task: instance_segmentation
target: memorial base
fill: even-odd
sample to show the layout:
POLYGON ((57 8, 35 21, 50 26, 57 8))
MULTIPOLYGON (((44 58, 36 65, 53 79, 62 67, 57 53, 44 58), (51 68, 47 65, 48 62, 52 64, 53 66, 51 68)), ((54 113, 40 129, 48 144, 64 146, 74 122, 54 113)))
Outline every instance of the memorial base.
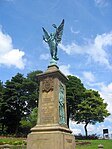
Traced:
POLYGON ((33 128, 31 133, 28 136, 28 140, 27 149, 75 149, 75 139, 73 135, 72 135, 70 130, 67 128, 65 128, 60 126, 56 126, 41 127, 38 126, 33 128))

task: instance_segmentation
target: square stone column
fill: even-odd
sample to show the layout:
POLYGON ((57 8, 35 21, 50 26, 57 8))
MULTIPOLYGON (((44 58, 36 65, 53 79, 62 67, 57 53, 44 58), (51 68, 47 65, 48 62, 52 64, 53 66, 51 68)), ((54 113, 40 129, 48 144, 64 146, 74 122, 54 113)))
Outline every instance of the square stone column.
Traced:
POLYGON ((39 96, 38 116, 37 124, 33 129, 32 127, 31 132, 28 136, 28 138, 27 149, 47 149, 45 148, 52 149, 74 149, 75 147, 75 139, 73 135, 70 133, 72 133, 70 129, 68 129, 67 124, 67 117, 66 98, 66 85, 67 79, 64 74, 61 73, 61 72, 56 65, 53 65, 48 67, 47 71, 37 76, 40 83, 39 96))

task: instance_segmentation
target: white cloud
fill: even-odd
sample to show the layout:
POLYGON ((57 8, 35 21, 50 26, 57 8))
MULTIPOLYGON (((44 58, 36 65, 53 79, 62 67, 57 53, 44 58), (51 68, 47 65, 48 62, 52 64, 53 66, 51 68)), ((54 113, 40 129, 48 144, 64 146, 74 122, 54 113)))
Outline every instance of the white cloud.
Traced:
MULTIPOLYGON (((98 134, 102 135, 103 132, 103 129, 109 129, 109 133, 111 130, 111 128, 109 124, 107 126, 103 123, 98 123, 100 124, 93 125, 89 124, 87 128, 88 129, 88 133, 91 134, 98 134)), ((104 136, 102 136, 102 137, 103 137, 104 136)))
POLYGON ((81 32, 79 30, 75 31, 74 30, 72 27, 70 29, 73 34, 79 34, 81 32))
POLYGON ((67 45, 61 44, 59 45, 61 49, 67 53, 67 54, 71 55, 80 54, 84 54, 88 55, 88 58, 92 60, 96 63, 100 64, 101 65, 105 65, 107 68, 112 69, 112 64, 110 64, 108 52, 107 54, 106 50, 108 50, 108 46, 111 46, 112 48, 112 32, 108 33, 105 33, 101 35, 97 35, 94 40, 92 40, 88 39, 88 42, 81 46, 73 42, 73 43, 67 45))
POLYGON ((84 124, 80 123, 81 124, 76 124, 76 122, 69 120, 69 122, 70 130, 71 130, 73 134, 77 135, 82 134, 84 135, 84 124))
POLYGON ((84 79, 90 82, 94 82, 95 81, 95 77, 92 72, 90 72, 84 71, 83 73, 84 79))
POLYGON ((66 75, 72 75, 70 71, 70 67, 72 67, 68 64, 69 65, 60 65, 59 67, 62 72, 66 75))
POLYGON ((4 34, 1 29, 0 32, 0 64, 3 65, 10 67, 10 66, 14 66, 20 69, 24 69, 25 63, 25 59, 22 57, 26 54, 24 52, 18 49, 13 48, 12 40, 10 36, 8 34, 4 34))
POLYGON ((111 83, 106 86, 107 85, 103 85, 101 88, 100 93, 102 97, 108 105, 107 108, 112 115, 112 81, 111 83))
POLYGON ((95 0, 96 5, 100 7, 104 7, 108 6, 108 0, 95 0))
POLYGON ((10 36, 6 34, 3 34, 1 30, 0 31, 0 53, 2 54, 11 50, 12 48, 12 40, 10 36))
POLYGON ((61 43, 60 45, 59 43, 59 47, 68 54, 70 55, 75 54, 83 54, 84 51, 83 51, 82 47, 78 45, 75 43, 73 43, 69 45, 70 44, 66 45, 65 45, 61 43))
MULTIPOLYGON (((73 134, 78 135, 80 134, 85 135, 85 131, 84 126, 85 124, 82 123, 78 124, 75 122, 70 120, 70 124, 69 122, 70 126, 70 128, 73 133, 73 134)), ((103 128, 105 128, 103 123, 101 123, 96 125, 88 124, 87 128, 88 134, 88 135, 97 134, 102 134, 103 130, 103 128)))
POLYGON ((80 128, 74 127, 76 128, 70 128, 72 132, 72 134, 77 135, 82 134, 82 132, 80 128))
MULTIPOLYGON (((105 120, 112 123, 112 114, 109 116, 108 116, 105 120)), ((111 129, 111 131, 112 131, 112 130, 111 129)))
POLYGON ((40 57, 41 60, 46 60, 50 59, 50 55, 47 53, 43 54, 41 54, 40 57))
MULTIPOLYGON (((109 122, 107 126, 105 122, 107 121, 104 122, 95 124, 96 125, 88 124, 87 128, 88 134, 89 135, 96 134, 101 136, 102 137, 103 137, 102 133, 103 135, 103 129, 108 129, 109 130, 109 134, 112 134, 112 127, 111 129, 112 120, 110 124, 109 122)), ((81 124, 77 124, 76 122, 70 120, 69 124, 70 126, 70 128, 73 134, 75 135, 79 135, 80 134, 85 135, 84 125, 86 124, 79 123, 81 124)))

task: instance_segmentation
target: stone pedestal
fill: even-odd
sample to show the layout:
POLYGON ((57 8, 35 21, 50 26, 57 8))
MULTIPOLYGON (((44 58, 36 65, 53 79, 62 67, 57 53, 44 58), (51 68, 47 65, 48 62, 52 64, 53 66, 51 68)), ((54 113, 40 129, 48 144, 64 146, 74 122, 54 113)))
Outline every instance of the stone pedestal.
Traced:
POLYGON ((66 100, 66 83, 67 79, 61 72, 56 65, 52 65, 54 66, 49 66, 46 72, 38 75, 37 77, 38 77, 40 83, 39 96, 38 118, 37 124, 33 129, 32 127, 31 132, 28 136, 27 143, 27 149, 47 149, 45 148, 52 149, 74 149, 75 147, 75 139, 73 135, 70 133, 72 133, 70 129, 67 128, 67 119, 66 100))

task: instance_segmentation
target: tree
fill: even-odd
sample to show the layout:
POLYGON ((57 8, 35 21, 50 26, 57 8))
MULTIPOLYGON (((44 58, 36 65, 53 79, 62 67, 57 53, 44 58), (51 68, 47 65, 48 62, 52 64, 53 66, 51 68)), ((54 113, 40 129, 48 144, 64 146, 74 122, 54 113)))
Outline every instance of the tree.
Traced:
POLYGON ((22 84, 25 79, 22 74, 18 73, 17 74, 16 76, 12 77, 11 81, 6 81, 4 90, 4 94, 3 97, 4 101, 6 101, 5 109, 4 113, 5 111, 5 126, 7 126, 7 132, 9 133, 13 133, 17 134, 18 133, 19 123, 21 119, 21 118, 24 114, 26 112, 27 108, 26 109, 27 103, 25 102, 24 91, 22 85, 22 84))
POLYGON ((21 129, 22 133, 26 133, 25 134, 29 133, 30 129, 36 124, 37 120, 37 109, 39 97, 39 85, 37 77, 37 74, 39 74, 43 72, 39 70, 35 71, 34 71, 27 74, 27 78, 26 79, 23 83, 24 95, 26 99, 27 105, 27 112, 25 116, 21 118, 23 119, 20 121, 21 125, 21 127, 20 125, 21 129))
POLYGON ((1 107, 3 115, 2 116, 3 118, 2 123, 4 127, 4 124, 7 128, 7 132, 10 133, 17 134, 20 127, 20 122, 23 117, 27 119, 27 118, 30 114, 32 110, 36 107, 37 107, 38 99, 38 94, 39 86, 37 80, 36 74, 37 74, 43 71, 36 71, 29 73, 27 76, 27 78, 24 78, 22 74, 18 73, 10 80, 6 81, 4 86, 5 86, 3 95, 1 107))
POLYGON ((106 117, 110 115, 110 114, 106 108, 107 106, 106 102, 105 104, 104 101, 100 96, 100 95, 97 91, 91 90, 85 90, 85 92, 83 94, 83 101, 79 104, 78 105, 78 110, 76 112, 76 116, 75 114, 74 120, 78 122, 76 123, 81 123, 81 122, 85 124, 84 128, 85 130, 86 138, 88 134, 87 133, 87 128, 88 124, 95 124, 97 122, 103 122, 106 117))
POLYGON ((40 70, 35 70, 37 71, 33 71, 27 74, 27 78, 28 78, 34 82, 38 83, 37 74, 39 74, 43 72, 40 70))
POLYGON ((4 108, 6 104, 6 103, 3 99, 4 88, 3 83, 4 82, 0 81, 0 125, 2 133, 3 135, 4 127, 4 113, 5 115, 4 111, 5 113, 5 108, 4 108))
POLYGON ((27 96, 26 94, 27 97, 28 107, 30 110, 30 111, 34 108, 38 106, 39 94, 39 85, 37 77, 37 74, 39 74, 43 72, 41 70, 37 70, 32 72, 31 72, 27 74, 27 78, 25 83, 24 84, 24 89, 26 89, 27 96))
POLYGON ((85 90, 84 86, 79 78, 78 78, 74 76, 68 75, 70 76, 66 76, 68 77, 68 81, 66 87, 67 92, 66 96, 67 102, 67 124, 69 127, 69 118, 74 119, 76 111, 78 110, 78 104, 81 103, 82 99, 82 94, 85 90))
POLYGON ((36 106, 31 112, 29 116, 28 114, 28 117, 23 117, 20 122, 21 126, 20 125, 22 133, 26 134, 25 135, 29 133, 31 128, 35 126, 37 123, 37 116, 38 110, 36 106))

